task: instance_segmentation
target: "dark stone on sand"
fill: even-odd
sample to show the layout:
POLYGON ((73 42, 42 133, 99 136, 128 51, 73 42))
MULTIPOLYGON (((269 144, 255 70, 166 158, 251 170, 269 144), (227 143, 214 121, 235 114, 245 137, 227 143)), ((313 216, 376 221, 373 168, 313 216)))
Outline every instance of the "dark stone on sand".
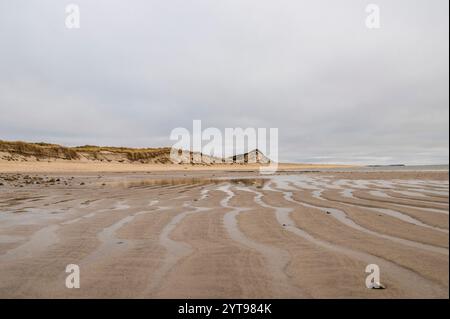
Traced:
POLYGON ((376 282, 377 283, 373 283, 367 288, 372 289, 386 289, 386 288, 383 284, 376 282))

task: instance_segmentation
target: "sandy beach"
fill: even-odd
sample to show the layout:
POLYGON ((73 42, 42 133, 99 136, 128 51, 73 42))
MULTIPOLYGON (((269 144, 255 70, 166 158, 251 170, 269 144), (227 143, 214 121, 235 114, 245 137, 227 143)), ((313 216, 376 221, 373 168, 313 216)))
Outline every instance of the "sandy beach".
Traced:
POLYGON ((449 298, 449 238, 448 171, 365 171, 353 170, 332 171, 303 167, 304 171, 296 171, 289 167, 274 175, 261 175, 251 167, 243 166, 238 169, 173 169, 159 170, 132 164, 119 172, 112 167, 101 170, 52 165, 48 163, 29 164, 33 169, 27 170, 26 163, 1 163, 0 168, 0 298, 449 298), (386 289, 368 289, 365 285, 367 264, 378 264, 382 282, 386 289), (77 264, 80 268, 80 289, 68 289, 65 285, 67 264, 77 264))
POLYGON ((388 306, 398 306, 404 318, 423 313, 426 318, 449 298, 449 0, 374 1, 157 1, 0 1, 0 298, 2 314, 9 303, 15 315, 22 310, 49 315, 49 309, 61 318, 77 309, 85 315, 93 312, 77 305, 82 301, 97 306, 102 317, 108 311, 127 316, 134 311, 163 314, 165 318, 288 318, 330 311, 331 317, 372 314, 380 318, 392 313, 388 306), (55 305, 62 298, 61 311, 55 305))
MULTIPOLYGON (((79 161, 55 160, 38 162, 34 160, 29 161, 11 162, 0 159, 0 172, 9 173, 52 173, 59 172, 63 173, 72 172, 76 172, 80 173, 87 172, 93 173, 102 172, 119 172, 123 173, 128 172, 149 172, 198 171, 245 171, 250 172, 257 171, 262 167, 268 167, 268 165, 263 166, 257 163, 253 164, 224 164, 204 165, 200 164, 196 165, 186 164, 162 164, 121 163, 115 162, 109 163, 90 161, 79 161)), ((279 163, 277 167, 278 171, 295 170, 309 170, 326 169, 347 168, 356 167, 353 165, 316 164, 279 163)))

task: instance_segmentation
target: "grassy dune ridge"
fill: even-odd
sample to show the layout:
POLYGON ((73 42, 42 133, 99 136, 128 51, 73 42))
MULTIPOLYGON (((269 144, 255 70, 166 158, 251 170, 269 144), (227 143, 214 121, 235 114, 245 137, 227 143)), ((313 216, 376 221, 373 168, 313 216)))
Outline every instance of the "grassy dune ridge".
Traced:
POLYGON ((79 158, 79 154, 73 149, 54 144, 44 143, 29 143, 20 141, 16 141, 12 142, 0 140, 0 152, 6 152, 12 154, 19 155, 27 157, 33 156, 37 158, 58 158, 70 160, 79 158))
MULTIPOLYGON (((82 146, 70 147, 47 143, 32 143, 20 141, 8 141, 0 140, 0 172, 42 172, 69 171, 98 172, 102 171, 119 172, 140 171, 187 170, 259 170, 261 166, 268 165, 267 158, 261 153, 262 159, 255 156, 257 150, 226 159, 212 157, 199 153, 187 152, 182 156, 188 162, 176 163, 171 160, 171 148, 167 147, 157 148, 139 148, 117 147, 86 145, 82 146), (202 162, 189 162, 189 158, 197 158, 201 155, 202 162), (234 162, 234 158, 239 158, 240 162, 234 162)), ((354 165, 286 163, 278 163, 278 170, 309 170, 313 169, 355 167, 354 165)))
POLYGON ((29 158, 33 157, 37 159, 54 159, 77 160, 84 158, 91 160, 104 160, 108 161, 113 160, 122 161, 126 160, 131 161, 150 161, 154 160, 163 163, 168 162, 170 153, 170 148, 133 148, 119 147, 97 146, 89 145, 73 147, 67 147, 56 144, 44 143, 32 143, 20 141, 6 141, 0 140, 0 152, 11 154, 10 159, 18 158, 29 158))

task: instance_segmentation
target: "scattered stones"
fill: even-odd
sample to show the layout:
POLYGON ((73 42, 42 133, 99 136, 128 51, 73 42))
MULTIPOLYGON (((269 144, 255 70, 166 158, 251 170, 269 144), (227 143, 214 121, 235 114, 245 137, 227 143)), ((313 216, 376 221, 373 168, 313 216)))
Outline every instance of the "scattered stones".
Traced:
POLYGON ((36 176, 25 174, 24 175, 20 174, 0 174, 0 180, 3 185, 8 184, 13 187, 25 187, 23 186, 31 187, 34 185, 44 185, 45 188, 49 185, 54 185, 63 183, 66 185, 68 185, 67 181, 63 178, 50 177, 46 176, 36 176))

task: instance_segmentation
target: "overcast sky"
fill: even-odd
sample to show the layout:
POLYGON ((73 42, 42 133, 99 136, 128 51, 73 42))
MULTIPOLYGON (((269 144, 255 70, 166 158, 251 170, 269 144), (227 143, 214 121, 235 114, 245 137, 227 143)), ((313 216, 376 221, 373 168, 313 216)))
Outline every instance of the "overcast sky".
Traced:
POLYGON ((176 127, 191 128, 193 119, 201 119, 203 127, 275 127, 279 129, 279 158, 286 161, 385 164, 399 163, 416 164, 449 163, 448 0, 391 0, 383 1, 339 0, 157 0, 151 1, 73 0, 80 7, 81 29, 67 29, 65 7, 70 2, 47 0, 0 0, 0 139, 53 142, 71 146, 89 144, 123 146, 171 146, 170 133, 176 127), (365 24, 367 4, 373 2, 380 6, 381 29, 368 29, 365 24))

